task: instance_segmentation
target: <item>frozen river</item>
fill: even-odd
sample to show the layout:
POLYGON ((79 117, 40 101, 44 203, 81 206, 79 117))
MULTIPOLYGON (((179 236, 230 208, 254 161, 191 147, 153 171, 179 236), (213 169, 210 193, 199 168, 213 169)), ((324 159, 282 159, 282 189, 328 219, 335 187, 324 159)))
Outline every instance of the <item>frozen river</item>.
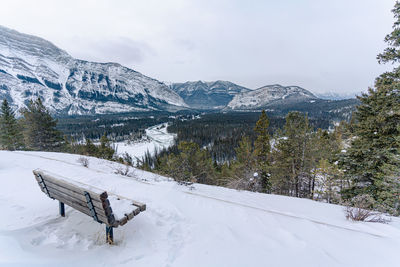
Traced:
POLYGON ((146 136, 141 140, 137 142, 130 142, 126 141, 114 143, 115 147, 116 145, 117 154, 120 155, 127 153, 133 157, 136 163, 136 158, 141 159, 145 154, 148 150, 153 156, 155 149, 160 150, 163 148, 167 148, 173 145, 174 143, 175 134, 167 132, 167 127, 168 123, 163 123, 148 128, 145 130, 146 136))

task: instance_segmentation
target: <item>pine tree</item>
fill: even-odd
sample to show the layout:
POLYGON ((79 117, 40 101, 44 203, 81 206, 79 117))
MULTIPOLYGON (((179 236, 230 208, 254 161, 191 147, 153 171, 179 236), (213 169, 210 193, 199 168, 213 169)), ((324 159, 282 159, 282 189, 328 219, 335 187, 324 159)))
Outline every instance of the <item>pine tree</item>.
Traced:
MULTIPOLYGON (((211 158, 208 151, 200 149, 199 145, 193 142, 182 141, 177 145, 178 150, 177 154, 172 153, 170 154, 165 154, 161 157, 157 159, 156 170, 158 173, 172 177, 177 181, 183 183, 187 183, 196 182, 206 184, 216 184, 216 174, 212 159, 211 158)), ((149 164, 143 161, 142 168, 145 168, 149 164)))
POLYGON ((33 150, 54 151, 59 150, 62 144, 63 139, 61 134, 56 128, 57 120, 53 119, 50 114, 46 108, 43 104, 40 98, 34 101, 30 101, 27 108, 22 111, 23 117, 24 131, 25 141, 28 148, 33 150))
POLYGON ((317 199, 324 200, 328 203, 339 203, 340 199, 340 194, 339 196, 341 182, 340 177, 340 172, 337 165, 331 163, 326 159, 321 159, 318 164, 314 171, 317 177, 316 182, 316 187, 314 191, 317 196, 317 199))
POLYGON ((274 150, 273 161, 274 165, 271 169, 271 181, 273 189, 277 193, 299 197, 310 197, 310 188, 309 184, 311 172, 311 154, 310 143, 311 131, 307 117, 298 112, 289 112, 286 117, 286 121, 282 135, 276 137, 276 146, 274 150))
POLYGON ((388 45, 388 46, 384 51, 384 52, 378 55, 377 58, 379 63, 399 63, 400 61, 400 38, 399 34, 400 30, 400 2, 396 1, 394 8, 392 10, 395 20, 393 27, 393 31, 385 37, 385 41, 388 45))
POLYGON ((319 171, 322 165, 330 168, 323 168, 325 176, 329 175, 333 176, 338 180, 335 169, 337 164, 336 164, 341 148, 341 127, 336 127, 334 132, 330 133, 325 130, 319 129, 311 134, 311 138, 309 148, 311 150, 310 154, 311 166, 311 175, 309 175, 309 179, 308 186, 309 186, 310 198, 313 199, 317 180, 322 177, 316 177, 321 175, 319 171), (332 171, 332 173, 328 173, 328 171, 332 171))
POLYGON ((264 109, 263 110, 258 121, 256 123, 254 130, 257 135, 257 137, 254 143, 254 152, 256 157, 258 174, 260 180, 261 186, 263 192, 269 192, 271 188, 269 178, 269 169, 270 161, 269 163, 270 158, 269 157, 271 148, 270 143, 270 139, 268 131, 269 121, 267 116, 264 109))
POLYGON ((83 151, 84 149, 83 154, 90 156, 95 156, 97 152, 97 148, 90 139, 86 139, 85 146, 84 144, 83 151))
MULTIPOLYGON (((399 180, 400 173, 399 169, 400 163, 399 159, 400 139, 400 69, 398 65, 390 72, 383 73, 376 79, 374 88, 369 88, 368 92, 358 97, 361 102, 354 114, 355 121, 352 127, 354 136, 351 146, 343 156, 340 163, 345 172, 346 177, 351 181, 350 187, 343 191, 343 198, 350 199, 358 195, 368 194, 376 201, 373 208, 399 215, 399 203, 398 196, 400 191, 399 180)), ((393 27, 393 32, 386 36, 385 40, 389 46, 377 58, 380 63, 391 63, 395 64, 400 62, 400 3, 397 1, 393 10, 394 16, 396 20, 393 27)))
POLYGON ((2 103, 0 117, 0 146, 8 150, 14 150, 19 149, 23 147, 23 137, 20 128, 13 112, 6 99, 4 99, 2 103))
POLYGON ((252 145, 250 139, 246 136, 244 136, 239 143, 239 147, 235 148, 237 160, 233 163, 232 168, 233 179, 228 183, 228 187, 231 187, 237 189, 241 189, 255 191, 261 191, 261 187, 257 177, 253 177, 256 171, 256 160, 252 145))
POLYGON ((100 139, 100 145, 98 148, 98 157, 110 160, 113 156, 115 152, 115 150, 111 147, 110 142, 105 133, 104 133, 102 137, 100 139))

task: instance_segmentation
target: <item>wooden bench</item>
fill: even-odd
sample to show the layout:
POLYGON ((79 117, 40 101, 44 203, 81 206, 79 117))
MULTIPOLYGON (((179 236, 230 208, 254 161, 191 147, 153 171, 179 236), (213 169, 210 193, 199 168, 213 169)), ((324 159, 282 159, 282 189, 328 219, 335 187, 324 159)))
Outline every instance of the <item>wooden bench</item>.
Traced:
POLYGON ((113 244, 113 228, 124 225, 135 216, 146 209, 146 205, 142 203, 118 196, 113 194, 109 194, 105 191, 52 173, 41 169, 36 169, 33 172, 41 190, 49 197, 54 200, 55 199, 59 201, 59 211, 61 216, 65 217, 65 211, 64 204, 69 206, 91 217, 96 221, 106 225, 106 239, 108 243, 113 244))

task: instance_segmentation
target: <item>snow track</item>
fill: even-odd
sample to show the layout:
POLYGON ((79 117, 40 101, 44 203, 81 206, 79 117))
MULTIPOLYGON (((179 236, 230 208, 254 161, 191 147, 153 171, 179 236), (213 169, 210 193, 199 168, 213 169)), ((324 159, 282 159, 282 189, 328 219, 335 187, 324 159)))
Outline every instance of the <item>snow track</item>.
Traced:
POLYGON ((265 209, 263 208, 250 206, 245 204, 233 202, 228 200, 216 198, 214 197, 203 195, 191 192, 185 192, 185 193, 205 198, 223 202, 226 203, 239 206, 246 208, 255 209, 260 211, 287 217, 303 220, 307 220, 313 223, 319 224, 327 226, 359 233, 371 235, 377 237, 384 238, 388 237, 381 235, 372 233, 358 230, 328 223, 327 222, 319 221, 305 217, 297 216, 290 214, 277 211, 265 209))

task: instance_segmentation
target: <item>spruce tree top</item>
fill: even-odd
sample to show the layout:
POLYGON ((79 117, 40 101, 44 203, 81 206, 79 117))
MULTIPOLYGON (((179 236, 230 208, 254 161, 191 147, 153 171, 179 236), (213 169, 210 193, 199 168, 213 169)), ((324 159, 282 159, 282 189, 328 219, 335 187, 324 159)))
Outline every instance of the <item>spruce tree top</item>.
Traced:
POLYGON ((379 63, 395 63, 400 62, 400 5, 399 1, 396 1, 395 5, 392 11, 394 14, 395 21, 393 27, 393 31, 385 37, 385 41, 388 45, 388 46, 384 51, 384 52, 378 55, 377 58, 379 63))

